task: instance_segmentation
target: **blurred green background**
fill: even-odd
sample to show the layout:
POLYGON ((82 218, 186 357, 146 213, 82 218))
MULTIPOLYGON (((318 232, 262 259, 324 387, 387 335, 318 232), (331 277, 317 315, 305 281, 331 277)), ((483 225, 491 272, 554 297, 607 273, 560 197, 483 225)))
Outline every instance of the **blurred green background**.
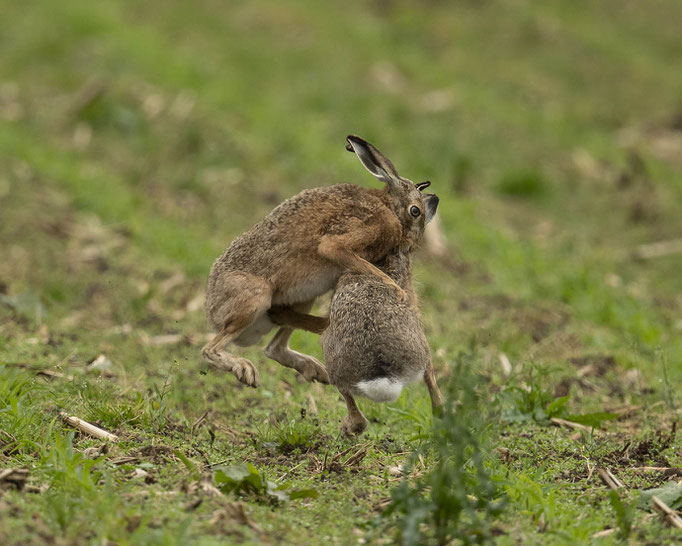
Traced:
MULTIPOLYGON (((281 201, 305 188, 342 182, 378 186, 344 147, 347 133, 359 134, 377 145, 407 178, 431 181, 449 251, 438 259, 425 255, 415 270, 425 323, 440 376, 446 377, 454 354, 471 344, 480 348, 481 370, 501 385, 498 355, 507 354, 518 374, 532 364, 557 366, 549 386, 576 373, 569 360, 594 354, 614 356, 617 390, 573 391, 575 404, 629 403, 643 392, 670 398, 682 377, 682 171, 682 5, 675 0, 526 1, 522 0, 444 1, 385 0, 332 2, 291 1, 52 2, 0 2, 0 318, 0 360, 78 367, 105 351, 124 374, 121 393, 163 377, 172 361, 183 360, 184 388, 172 391, 179 420, 210 405, 204 389, 235 389, 233 379, 196 379, 202 335, 207 331, 200 300, 210 266, 232 238, 255 223, 281 201), (181 348, 144 341, 166 333, 191 337, 181 348)), ((254 348, 245 352, 262 370, 274 370, 264 389, 277 393, 280 378, 293 379, 254 348)), ((320 357, 316 337, 297 333, 293 343, 320 357)), ((235 399, 215 402, 229 417, 250 393, 239 392, 235 399)), ((316 390, 330 408, 339 406, 333 392, 316 390)), ((305 385, 295 385, 294 400, 305 399, 305 385)), ((267 399, 263 411, 279 407, 277 400, 267 399)))

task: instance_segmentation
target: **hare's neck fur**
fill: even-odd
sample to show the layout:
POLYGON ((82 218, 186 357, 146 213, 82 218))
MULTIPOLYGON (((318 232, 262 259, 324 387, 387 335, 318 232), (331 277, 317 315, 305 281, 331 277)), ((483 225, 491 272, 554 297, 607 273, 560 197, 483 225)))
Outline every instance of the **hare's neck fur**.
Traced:
POLYGON ((393 279, 402 289, 409 289, 412 287, 412 262, 410 253, 404 250, 398 248, 391 251, 377 266, 393 279))

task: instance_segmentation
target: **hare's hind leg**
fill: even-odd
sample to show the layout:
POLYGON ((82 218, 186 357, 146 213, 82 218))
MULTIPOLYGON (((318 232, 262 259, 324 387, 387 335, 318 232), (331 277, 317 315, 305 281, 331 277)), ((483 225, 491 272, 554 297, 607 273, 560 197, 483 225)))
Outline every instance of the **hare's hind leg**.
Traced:
POLYGON ((342 428, 345 433, 350 436, 360 434, 366 429, 368 422, 357 405, 353 397, 350 393, 340 392, 345 399, 348 411, 348 415, 342 420, 342 428))
POLYGON ((225 279, 224 285, 226 296, 223 301, 209 312, 209 320, 214 324, 221 324, 222 327, 213 339, 202 348, 202 355, 212 368, 232 372, 240 382, 252 387, 258 387, 260 383, 258 371, 249 360, 231 354, 222 349, 228 344, 236 339, 255 322, 258 317, 266 312, 271 303, 271 289, 266 283, 255 277, 248 278, 244 275, 237 275, 235 279, 225 279), (231 285, 236 283, 240 285, 237 290, 232 290, 231 285))
POLYGON ((435 377, 433 366, 430 360, 427 368, 424 373, 424 379, 428 388, 432 404, 432 408, 438 408, 443 405, 443 400, 442 395, 438 387, 435 377))
MULTIPOLYGON (((323 383, 329 383, 329 377, 325 368, 318 360, 311 356, 300 353, 291 349, 288 344, 294 328, 289 326, 283 326, 277 332, 265 349, 265 355, 270 358, 276 361, 282 365, 297 370, 308 382, 317 381, 323 383)), ((306 313, 312 306, 313 302, 309 302, 304 304, 292 305, 291 308, 300 313, 306 313)))

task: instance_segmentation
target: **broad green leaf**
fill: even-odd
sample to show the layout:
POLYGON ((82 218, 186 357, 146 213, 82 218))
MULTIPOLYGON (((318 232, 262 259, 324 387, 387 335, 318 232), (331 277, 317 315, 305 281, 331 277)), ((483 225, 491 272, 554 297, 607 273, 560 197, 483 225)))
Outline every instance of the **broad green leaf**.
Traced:
POLYGON ((600 427, 602 422, 605 421, 617 419, 619 415, 614 413, 604 412, 594 412, 596 413, 580 414, 573 414, 566 417, 567 420, 588 426, 595 428, 600 427))
POLYGON ((547 406, 545 411, 548 416, 552 417, 558 415, 568 402, 569 400, 569 396, 564 396, 555 399, 547 406))
POLYGON ((674 481, 669 481, 666 484, 659 488, 642 491, 639 499, 638 508, 651 509, 652 501, 651 497, 655 495, 657 497, 668 506, 672 509, 675 510, 682 508, 682 485, 681 485, 674 481))
POLYGON ((304 489, 294 490, 289 493, 289 496, 291 500, 302 498, 318 498, 319 494, 317 490, 312 488, 308 489, 304 489))

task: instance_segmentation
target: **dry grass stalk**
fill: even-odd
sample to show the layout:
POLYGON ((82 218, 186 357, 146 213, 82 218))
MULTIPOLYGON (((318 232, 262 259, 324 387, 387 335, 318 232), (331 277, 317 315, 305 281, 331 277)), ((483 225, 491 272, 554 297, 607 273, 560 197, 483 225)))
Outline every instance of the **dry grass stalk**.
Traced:
POLYGON ((34 367, 29 364, 20 362, 21 363, 7 363, 10 365, 16 366, 16 367, 27 370, 32 371, 37 375, 41 375, 45 377, 52 378, 63 379, 69 381, 73 381, 74 377, 72 375, 64 374, 64 373, 49 369, 42 369, 34 367))
POLYGON ((374 511, 381 512, 385 510, 391 504, 392 500, 390 497, 385 497, 376 502, 373 507, 372 507, 374 511))
POLYGON ((191 427, 191 434, 194 435, 205 422, 211 410, 207 410, 197 419, 194 422, 191 427))
POLYGON ((68 415, 66 412, 61 411, 59 414, 61 418, 65 420, 68 424, 89 435, 100 439, 114 442, 119 440, 118 436, 115 435, 100 428, 77 417, 68 415))
POLYGON ((37 370, 36 373, 37 375, 41 375, 46 377, 53 378, 63 379, 67 381, 73 381, 74 377, 72 375, 64 374, 63 373, 47 369, 43 370, 37 370))
POLYGON ((682 239, 675 239, 671 240, 668 240, 645 244, 638 246, 635 251, 634 256, 639 259, 644 260, 668 256, 670 255, 682 253, 682 239))
POLYGON ((645 466, 639 467, 631 468, 631 470, 638 473, 653 472, 663 472, 667 476, 682 476, 682 468, 678 467, 665 467, 645 466))
POLYGON ((320 473, 325 471, 329 472, 334 471, 338 472, 343 468, 347 468, 359 464, 367 454, 368 447, 367 444, 356 444, 337 454, 328 463, 326 454, 324 461, 320 466, 320 473), (341 458, 349 454, 354 448, 359 448, 343 462, 341 462, 341 458))
POLYGON ((652 505, 655 511, 659 513, 663 517, 666 522, 672 526, 682 530, 682 519, 679 515, 656 496, 652 496, 652 505))
POLYGON ((614 533, 616 529, 606 529, 595 533, 590 537, 593 538, 599 538, 608 536, 614 533))
POLYGON ((290 474, 295 470, 304 464, 308 462, 308 461, 309 460, 305 459, 298 464, 288 470, 277 479, 277 482, 281 482, 290 474))
POLYGON ((343 464, 344 467, 348 467, 356 465, 360 463, 364 458, 367 454, 368 449, 366 445, 365 445, 347 459, 343 464))
POLYGON ((600 468, 597 470, 599 476, 603 483, 613 490, 616 490, 621 488, 625 488, 625 485, 612 473, 608 469, 600 468))
POLYGON ((125 464, 133 464, 139 462, 139 457, 133 456, 123 456, 113 459, 111 459, 108 461, 117 466, 125 464))
POLYGON ((551 418, 550 421, 553 424, 557 426, 562 426, 587 432, 592 432, 593 428, 577 423, 559 418, 551 418))

